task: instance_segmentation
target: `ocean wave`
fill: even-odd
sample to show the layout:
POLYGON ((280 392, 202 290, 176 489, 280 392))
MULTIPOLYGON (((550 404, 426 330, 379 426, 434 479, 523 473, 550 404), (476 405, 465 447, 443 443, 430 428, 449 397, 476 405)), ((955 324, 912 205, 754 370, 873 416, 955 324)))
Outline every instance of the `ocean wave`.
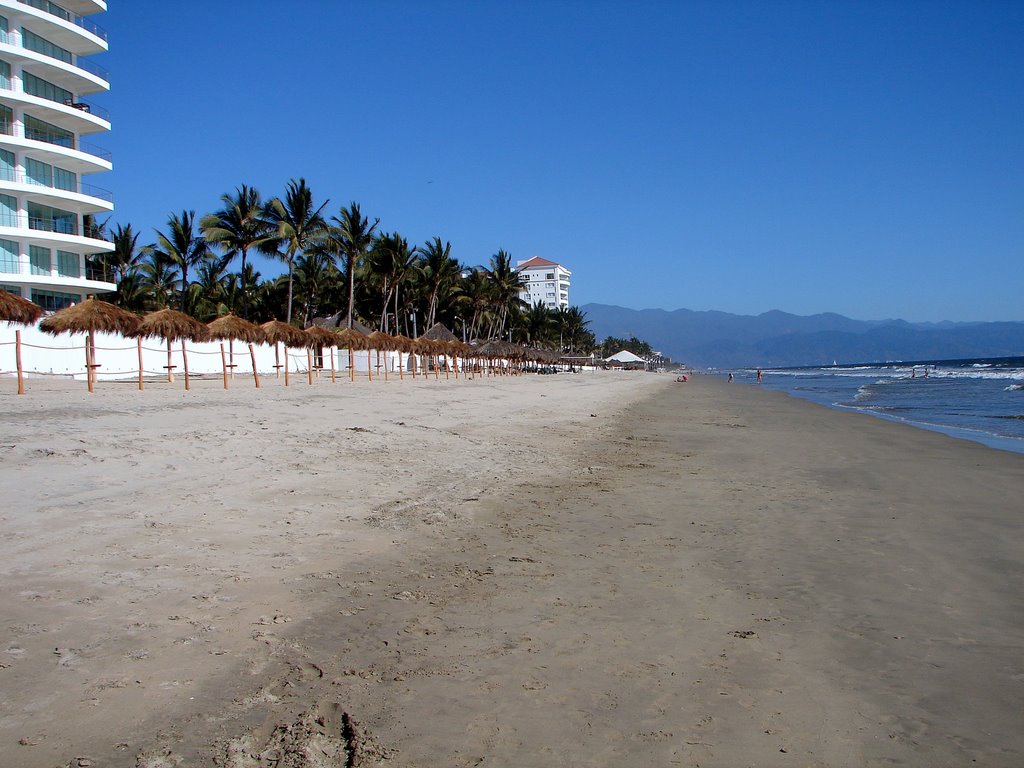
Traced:
POLYGON ((1024 384, 1013 384, 1004 388, 1004 391, 1024 391, 1024 384))

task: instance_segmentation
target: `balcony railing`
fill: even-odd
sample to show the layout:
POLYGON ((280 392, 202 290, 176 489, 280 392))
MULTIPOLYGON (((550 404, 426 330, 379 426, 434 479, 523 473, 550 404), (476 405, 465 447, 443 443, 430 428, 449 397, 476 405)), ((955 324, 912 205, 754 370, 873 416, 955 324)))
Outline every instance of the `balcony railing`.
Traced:
POLYGON ((9 31, 4 30, 0 30, 0 43, 24 48, 65 63, 70 63, 79 68, 96 76, 109 83, 110 81, 109 71, 90 59, 78 57, 73 61, 65 61, 65 59, 51 55, 45 51, 41 51, 33 48, 26 47, 20 37, 9 31))
POLYGON ((107 241, 101 228, 93 224, 81 227, 76 219, 61 218, 57 219, 34 217, 27 217, 28 228, 33 230, 78 236, 81 231, 81 236, 92 239, 107 241))
POLYGON ((74 64, 79 68, 96 76, 109 83, 110 79, 108 70, 89 59, 77 58, 74 64))
POLYGON ((63 104, 89 114, 93 114, 102 119, 108 122, 110 121, 109 113, 106 109, 86 100, 80 98, 64 99, 63 104))
MULTIPOLYGON (((29 264, 24 265, 20 264, 13 265, 0 263, 0 283, 3 283, 5 275, 33 275, 52 276, 56 270, 56 277, 76 278, 82 277, 82 270, 63 269, 59 261, 55 264, 51 264, 49 269, 39 267, 39 265, 29 264)), ((110 283, 116 283, 116 278, 113 269, 99 258, 91 256, 86 256, 84 274, 85 280, 110 283)))
POLYGON ((22 3, 74 24, 87 31, 106 42, 109 40, 106 31, 89 19, 78 15, 48 0, 18 0, 22 3))
MULTIPOLYGON (((69 136, 65 133, 58 133, 30 128, 26 127, 24 131, 25 138, 83 152, 108 161, 112 159, 110 151, 86 141, 80 140, 76 141, 73 135, 69 136)), ((0 120, 0 133, 12 135, 11 125, 0 120), (4 124, 8 126, 4 131, 4 124)))
POLYGON ((113 269, 99 258, 87 256, 85 260, 86 264, 85 270, 86 280, 110 283, 117 283, 113 269))
POLYGON ((46 183, 15 169, 9 168, 0 168, 0 181, 9 181, 87 195, 112 203, 114 199, 111 191, 76 180, 74 184, 64 185, 53 183, 46 183))

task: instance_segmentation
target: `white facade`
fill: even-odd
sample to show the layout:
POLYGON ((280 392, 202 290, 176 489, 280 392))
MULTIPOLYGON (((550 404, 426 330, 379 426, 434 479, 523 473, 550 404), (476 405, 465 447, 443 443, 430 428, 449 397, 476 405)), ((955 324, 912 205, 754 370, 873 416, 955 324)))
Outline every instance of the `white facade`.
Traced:
POLYGON ((569 292, 571 272, 560 264, 538 257, 534 257, 528 260, 517 262, 517 271, 528 280, 528 288, 520 293, 520 298, 532 306, 539 302, 550 309, 569 309, 569 292))
POLYGON ((0 0, 0 288, 19 294, 52 311, 77 302, 88 295, 113 291, 116 287, 111 276, 89 266, 85 257, 112 251, 114 246, 101 238, 94 221, 106 219, 113 209, 112 194, 87 182, 85 177, 112 169, 109 153, 81 138, 111 130, 107 112, 84 97, 110 89, 108 72, 87 57, 107 51, 107 35, 90 17, 106 10, 106 0, 0 0))

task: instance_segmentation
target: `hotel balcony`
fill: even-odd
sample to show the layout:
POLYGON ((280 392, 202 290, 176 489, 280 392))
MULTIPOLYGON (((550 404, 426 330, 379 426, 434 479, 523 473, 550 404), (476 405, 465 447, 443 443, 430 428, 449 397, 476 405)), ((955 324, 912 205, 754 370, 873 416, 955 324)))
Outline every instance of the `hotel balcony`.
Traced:
POLYGON ((106 10, 106 3, 89 0, 65 0, 61 5, 47 0, 0 0, 0 8, 5 15, 16 19, 31 18, 35 25, 46 38, 63 47, 81 55, 99 53, 108 50, 107 32, 91 19, 88 15, 106 10))

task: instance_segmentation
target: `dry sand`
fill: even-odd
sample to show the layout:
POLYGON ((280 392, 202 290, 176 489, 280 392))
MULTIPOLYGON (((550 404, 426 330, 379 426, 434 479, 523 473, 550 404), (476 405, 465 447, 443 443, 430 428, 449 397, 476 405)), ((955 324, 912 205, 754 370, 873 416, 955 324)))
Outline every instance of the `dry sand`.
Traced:
POLYGON ((1022 765, 1024 755, 1024 457, 742 386, 698 378, 684 385, 656 375, 606 373, 464 382, 368 382, 219 389, 219 382, 202 382, 189 394, 154 383, 142 394, 127 385, 101 383, 91 398, 81 385, 29 383, 29 396, 0 393, 0 525, 0 765, 191 766, 597 766, 1022 765))

